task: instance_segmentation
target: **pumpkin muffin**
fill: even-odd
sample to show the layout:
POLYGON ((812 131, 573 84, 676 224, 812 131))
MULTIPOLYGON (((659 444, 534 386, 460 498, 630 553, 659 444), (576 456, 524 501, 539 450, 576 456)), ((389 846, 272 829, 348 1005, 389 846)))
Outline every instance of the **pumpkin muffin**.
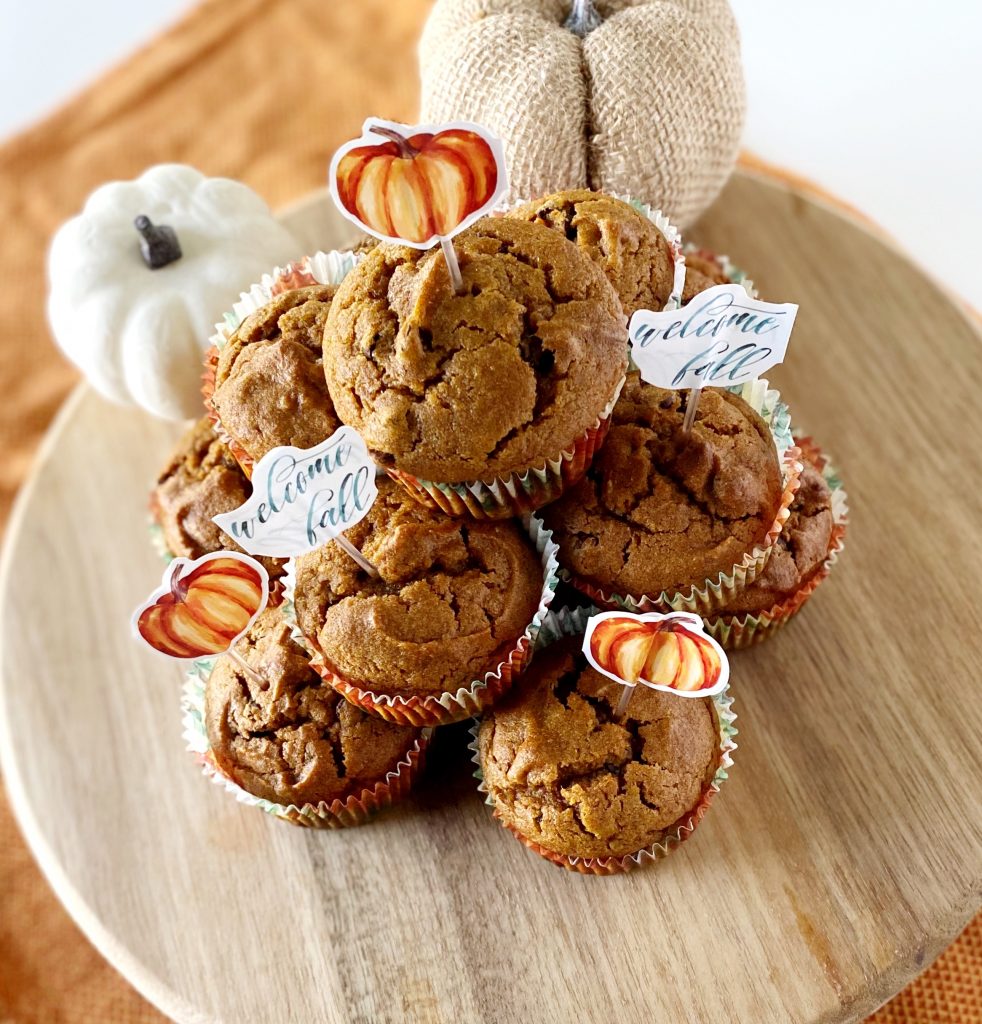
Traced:
POLYGON ((688 394, 646 385, 632 373, 615 407, 607 442, 582 480, 542 513, 560 548, 560 564, 577 578, 611 595, 656 597, 703 585, 732 570, 745 554, 765 540, 779 509, 783 492, 782 475, 772 435, 762 417, 739 397, 724 390, 704 388, 692 431, 687 436, 682 430, 688 394))
POLYGON ((683 295, 685 301, 697 292, 714 285, 731 283, 731 279, 724 268, 721 258, 706 250, 691 249, 685 252, 685 259, 687 271, 687 280, 683 295), (692 288, 690 292, 688 275, 693 275, 692 288))
POLYGON ((339 426, 324 378, 322 363, 322 346, 324 326, 336 288, 332 285, 315 285, 284 292, 246 318, 220 350, 210 402, 228 436, 255 462, 276 446, 285 445, 309 449, 327 438, 339 426))
POLYGON ((790 513, 766 566, 755 582, 736 595, 720 610, 719 615, 758 614, 788 600, 812 579, 821 568, 829 552, 833 526, 830 488, 820 472, 808 462, 804 462, 798 490, 790 507, 790 513))
MULTIPOLYGON (((670 297, 674 280, 675 264, 671 244, 651 220, 629 203, 606 194, 585 189, 576 189, 559 192, 509 211, 508 217, 543 225, 564 235, 601 268, 617 292, 625 313, 629 318, 637 309, 662 310, 670 297)), ((691 266, 688 262, 683 297, 683 303, 699 292, 720 282, 707 275, 708 261, 691 266)))
POLYGON ((476 739, 484 784, 498 819, 521 837, 562 858, 626 857, 662 841, 698 804, 713 781, 720 759, 718 724, 711 699, 683 698, 638 685, 621 722, 614 717, 622 686, 591 668, 582 652, 582 636, 563 638, 538 654, 519 687, 483 718, 476 739))
POLYGON ((486 217, 453 239, 463 278, 463 294, 454 294, 440 248, 425 251, 384 244, 370 251, 339 287, 328 318, 324 342, 324 365, 331 396, 340 419, 360 432, 380 465, 435 482, 450 484, 499 477, 545 465, 594 426, 615 395, 628 363, 626 321, 615 293, 596 265, 567 240, 542 226, 486 217))
POLYGON ((280 805, 314 805, 348 799, 374 787, 399 765, 420 737, 420 730, 392 724, 370 715, 341 699, 313 670, 303 649, 295 642, 279 610, 265 610, 236 645, 236 650, 262 680, 255 679, 227 655, 218 659, 206 683, 204 716, 208 739, 216 763, 220 770, 248 793, 280 805))
MULTIPOLYGON (((159 477, 150 497, 151 514, 161 529, 164 545, 171 555, 194 559, 219 550, 245 551, 213 522, 213 516, 231 511, 243 504, 251 495, 251 486, 229 449, 218 437, 210 421, 203 417, 182 437, 159 477)), ((273 581, 283 573, 283 560, 259 557, 273 581)))
POLYGON ((378 498, 365 518, 345 535, 378 570, 379 578, 371 578, 334 541, 297 559, 294 599, 297 626, 341 679, 373 694, 408 697, 454 693, 473 684, 508 656, 535 617, 543 591, 543 568, 535 548, 518 521, 480 522, 452 518, 422 506, 394 481, 380 479, 378 498))

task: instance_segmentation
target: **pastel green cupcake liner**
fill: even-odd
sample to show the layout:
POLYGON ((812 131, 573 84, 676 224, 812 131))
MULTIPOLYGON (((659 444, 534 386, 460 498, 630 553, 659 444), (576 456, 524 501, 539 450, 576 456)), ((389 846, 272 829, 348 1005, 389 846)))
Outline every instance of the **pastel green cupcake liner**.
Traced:
POLYGON ((789 510, 799 486, 802 469, 799 450, 793 441, 789 412, 778 391, 769 387, 765 379, 760 378, 726 389, 741 398, 763 417, 771 430, 782 474, 783 489, 775 516, 764 538, 727 572, 721 572, 718 577, 676 592, 665 591, 657 595, 623 595, 609 591, 563 567, 559 576, 603 607, 610 610, 623 609, 630 612, 667 611, 690 611, 705 617, 711 616, 755 580, 766 565, 789 514, 789 510))
POLYGON ((366 711, 395 723, 418 726, 436 726, 463 720, 479 714, 509 689, 531 661, 542 624, 548 614, 558 586, 558 547, 552 538, 552 534, 537 517, 528 514, 523 521, 543 567, 543 584, 538 605, 532 620, 507 654, 482 677, 454 691, 422 696, 378 692, 344 678, 328 663, 315 640, 302 632, 297 621, 295 607, 296 559, 289 560, 284 583, 283 619, 290 625, 294 638, 310 655, 312 667, 345 699, 366 711))
POLYGON ((428 729, 423 732, 393 769, 374 785, 343 800, 299 805, 283 805, 255 796, 241 787, 220 768, 210 746, 205 725, 205 686, 218 658, 203 658, 194 662, 187 675, 182 698, 183 734, 188 750, 194 755, 206 777, 222 787, 244 805, 258 808, 271 816, 299 826, 322 829, 345 828, 365 823, 378 813, 403 799, 409 792, 425 766, 425 756, 431 734, 428 729))
POLYGON ((745 649, 771 637, 797 614, 819 586, 829 575, 844 547, 844 539, 848 523, 848 499, 840 476, 820 447, 809 436, 796 437, 804 458, 820 471, 831 492, 831 507, 833 523, 827 555, 822 564, 796 592, 788 598, 761 612, 732 615, 722 614, 705 619, 706 631, 726 649, 745 649))
MULTIPOLYGON (((557 866, 583 874, 608 875, 626 872, 663 858, 691 836, 728 775, 733 763, 733 752, 737 747, 734 737, 738 734, 734 724, 736 716, 732 709, 733 700, 727 689, 711 698, 718 728, 719 756, 715 773, 696 805, 667 831, 661 840, 632 854, 605 857, 585 858, 569 856, 547 849, 502 820, 492 796, 485 785, 480 759, 478 738, 481 722, 472 725, 470 746, 479 791, 483 793, 495 819, 529 849, 557 866)), ((564 636, 581 635, 585 630, 587 621, 597 610, 590 608, 576 608, 550 612, 540 632, 538 646, 540 650, 564 636)))
POLYGON ((151 545, 156 554, 166 563, 169 564, 176 557, 172 551, 168 548, 162 528, 150 512, 147 519, 147 525, 148 533, 151 545))

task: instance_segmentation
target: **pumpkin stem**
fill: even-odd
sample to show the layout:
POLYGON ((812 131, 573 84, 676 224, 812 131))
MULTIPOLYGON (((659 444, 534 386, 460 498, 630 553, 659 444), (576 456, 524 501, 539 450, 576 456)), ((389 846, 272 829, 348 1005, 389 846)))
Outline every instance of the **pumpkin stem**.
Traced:
POLYGON ((169 582, 170 592, 178 603, 184 603, 186 599, 188 591, 188 587, 181 576, 181 566, 178 562, 174 567, 169 582))
POLYGON ((141 237, 140 243, 142 256, 147 266, 153 270, 163 267, 181 258, 182 251, 175 232, 171 227, 165 225, 155 226, 147 215, 141 214, 134 219, 134 225, 141 237))
POLYGON ((573 0, 571 11, 564 25, 566 29, 581 38, 585 38, 590 32, 599 27, 604 20, 595 7, 594 0, 573 0))
POLYGON ((393 129, 379 125, 372 124, 368 130, 373 133, 384 137, 396 143, 399 148, 399 155, 403 158, 411 159, 418 155, 420 150, 410 144, 408 140, 393 129))

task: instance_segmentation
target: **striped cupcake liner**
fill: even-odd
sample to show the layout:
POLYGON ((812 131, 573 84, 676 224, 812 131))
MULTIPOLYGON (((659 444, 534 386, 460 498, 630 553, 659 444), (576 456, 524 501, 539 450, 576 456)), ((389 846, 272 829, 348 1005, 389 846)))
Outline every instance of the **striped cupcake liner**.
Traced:
POLYGON ((532 658, 541 626, 548 613, 558 585, 558 547, 552 539, 552 534, 535 516, 527 516, 525 524, 543 566, 543 584, 538 606, 532 620, 504 657, 482 677, 453 692, 424 695, 410 695, 382 693, 368 689, 343 677, 327 661, 316 642, 302 632, 297 621, 295 608, 296 562, 292 558, 288 564, 285 582, 284 617, 291 627, 294 638, 309 654, 312 666, 330 686, 348 701, 368 712, 395 723, 420 727, 449 724, 478 715, 508 691, 532 658))
POLYGON ((848 522, 848 500, 840 476, 816 442, 809 436, 795 436, 803 457, 820 472, 831 490, 831 506, 833 522, 827 555, 822 564, 794 594, 763 612, 734 615, 718 615, 704 619, 707 631, 725 648, 730 650, 743 649, 759 643, 771 637, 797 614, 819 586, 829 575, 843 549, 848 522))
MULTIPOLYGON (((623 873, 664 858, 693 834, 728 775, 733 763, 733 752, 737 747, 734 737, 738 734, 734 724, 736 716, 732 709, 733 698, 725 690, 711 698, 719 736, 718 761, 714 774, 697 803, 655 843, 631 854, 588 858, 565 855, 546 848, 503 819, 484 782, 478 743, 479 721, 472 726, 470 746, 479 791, 484 794, 486 803, 491 807, 493 817, 525 846, 554 865, 582 874, 607 875, 623 873)), ((540 634, 539 645, 540 650, 564 636, 583 634, 588 619, 596 609, 562 609, 550 615, 540 634)))
POLYGON ((582 479, 608 434, 611 415, 626 378, 622 378, 616 388, 614 395, 595 423, 566 450, 538 467, 501 477, 455 484, 439 483, 422 479, 397 469, 386 468, 385 472, 405 487, 414 498, 426 506, 454 516, 470 516, 477 519, 500 519, 526 515, 557 499, 567 489, 582 479))
POLYGON ((745 400, 767 423, 774 439, 782 474, 783 488, 775 516, 761 541, 727 572, 721 572, 718 577, 676 592, 663 591, 660 595, 621 595, 605 589, 565 568, 560 570, 560 578, 569 583, 604 609, 643 613, 653 611, 690 611, 705 617, 711 615, 751 584, 765 567, 790 513, 790 508, 799 487, 802 468, 799 451, 792 438, 789 412, 776 390, 769 388, 766 379, 758 379, 727 389, 745 400))
POLYGON ((227 445, 247 477, 251 478, 255 460, 224 428, 212 401, 216 384, 217 369, 221 351, 238 328, 247 317, 286 291, 321 284, 339 284, 364 256, 360 253, 351 251, 333 251, 316 253, 282 267, 278 267, 240 295, 239 300, 215 327, 215 332, 210 339, 210 345, 205 354, 201 389, 206 411, 221 441, 227 445))
POLYGON ((406 797, 424 769, 426 752, 432 733, 425 729, 393 769, 372 786, 346 798, 317 804, 283 805, 255 796, 238 785, 218 764, 208 739, 204 720, 206 684, 218 658, 205 658, 194 662, 187 676, 182 697, 183 735, 188 749, 194 756, 206 777, 222 787, 242 804, 258 808, 272 816, 298 826, 321 829, 336 829, 364 824, 381 811, 397 803, 406 797))

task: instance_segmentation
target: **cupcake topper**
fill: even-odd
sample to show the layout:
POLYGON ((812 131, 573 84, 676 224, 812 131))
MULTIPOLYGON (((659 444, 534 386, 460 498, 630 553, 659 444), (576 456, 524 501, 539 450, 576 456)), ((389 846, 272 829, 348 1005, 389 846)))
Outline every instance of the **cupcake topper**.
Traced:
POLYGON ((363 123, 362 136, 343 145, 333 156, 329 173, 330 194, 342 213, 362 229, 382 240, 427 250, 439 240, 455 292, 462 292, 462 278, 451 238, 487 212, 508 189, 502 141, 481 126, 468 122, 413 126, 370 118, 363 123))
POLYGON ((601 613, 590 618, 584 635, 583 652, 594 669, 625 686, 615 713, 618 720, 624 715, 637 683, 684 697, 707 697, 722 692, 728 684, 729 669, 726 655, 717 642, 704 632, 702 618, 689 612, 635 614, 617 611, 601 613))
POLYGON ((323 442, 309 449, 286 446, 276 447, 263 456, 253 469, 251 497, 235 510, 212 517, 213 521, 250 554, 291 558, 316 549, 333 539, 370 575, 377 576, 377 570, 343 535, 342 531, 353 526, 366 516, 377 496, 376 467, 361 436, 349 426, 342 426, 323 442))
POLYGON ((247 555, 229 551, 218 551, 194 560, 176 558, 166 568, 162 584, 134 613, 131 621, 135 636, 155 651, 173 658, 188 659, 227 653, 253 678, 261 682, 261 678, 233 649, 234 642, 245 633, 267 604, 269 592, 268 574, 262 565, 247 555))
POLYGON ((751 298, 741 286, 733 283, 714 286, 697 294, 681 309, 672 308, 657 312, 642 309, 635 312, 628 323, 632 355, 643 380, 660 388, 690 390, 682 431, 688 434, 694 421, 701 388, 707 386, 729 387, 753 379, 784 360, 798 308, 795 304, 773 304, 751 298))

